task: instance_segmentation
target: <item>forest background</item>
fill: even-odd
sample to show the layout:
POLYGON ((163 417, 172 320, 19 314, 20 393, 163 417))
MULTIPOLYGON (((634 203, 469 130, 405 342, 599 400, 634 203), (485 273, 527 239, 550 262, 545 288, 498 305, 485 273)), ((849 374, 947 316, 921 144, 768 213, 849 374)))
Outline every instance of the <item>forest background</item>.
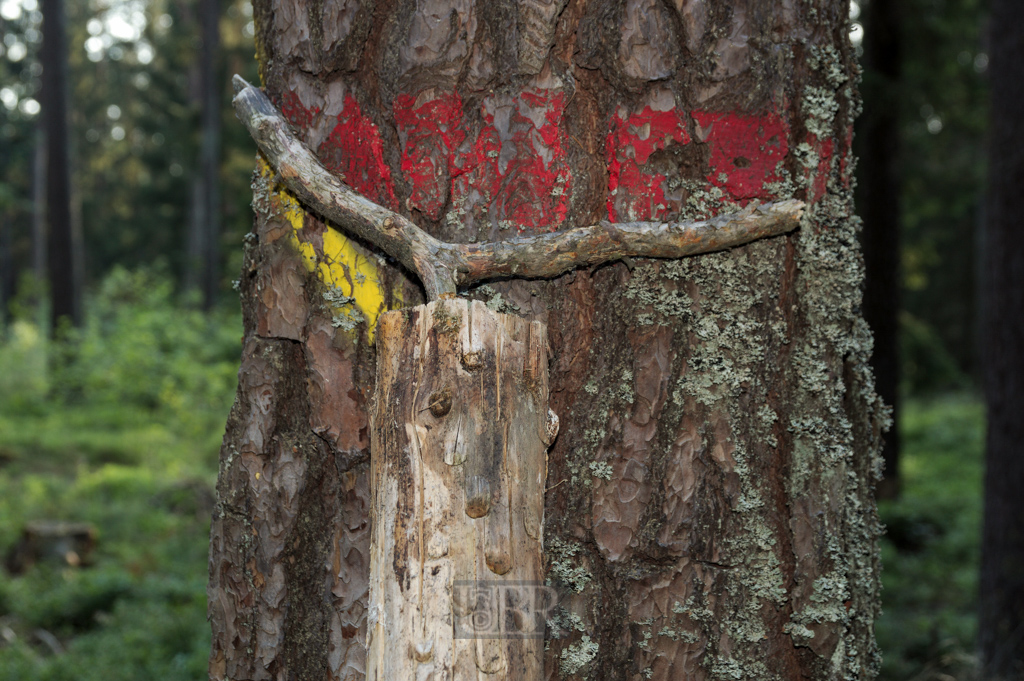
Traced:
MULTIPOLYGON (((256 81, 251 6, 243 0, 98 0, 65 3, 72 224, 82 237, 71 244, 82 267, 79 325, 50 329, 44 230, 46 197, 41 95, 43 6, 38 0, 0 0, 0 558, 0 679, 199 679, 205 677, 210 633, 205 620, 206 552, 219 442, 235 388, 242 322, 232 284, 241 269, 242 240, 251 227, 249 182, 256 149, 230 108, 230 73, 256 81), (25 532, 42 532, 60 520, 88 533, 73 561, 26 555, 25 532), (213 83, 214 116, 204 116, 204 83, 213 83), (212 11, 217 37, 203 39, 203 21, 212 11)), ((865 65, 861 86, 868 124, 874 111, 894 111, 898 142, 891 210, 896 212, 899 282, 889 300, 898 301, 899 486, 881 499, 884 613, 877 625, 885 679, 976 679, 977 577, 981 521, 984 421, 976 344, 978 239, 985 178, 987 99, 986 6, 978 0, 911 0, 886 19, 899 44, 897 76, 865 65)), ((853 2, 850 37, 861 52, 871 48, 872 5, 853 2)))

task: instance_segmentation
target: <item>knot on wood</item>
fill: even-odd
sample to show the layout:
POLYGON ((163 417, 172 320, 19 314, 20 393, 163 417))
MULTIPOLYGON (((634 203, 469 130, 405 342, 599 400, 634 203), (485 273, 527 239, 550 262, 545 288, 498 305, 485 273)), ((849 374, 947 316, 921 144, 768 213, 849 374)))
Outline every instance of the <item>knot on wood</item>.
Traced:
POLYGON ((414 645, 412 651, 414 659, 418 662, 423 663, 428 662, 433 659, 433 639, 426 639, 418 642, 414 645))
POLYGON ((545 429, 542 439, 545 445, 550 446, 553 442, 558 434, 560 422, 558 417, 553 410, 549 409, 548 411, 545 429))
POLYGON ((437 418, 441 418, 449 413, 452 406, 452 393, 450 387, 446 386, 444 388, 431 394, 429 400, 428 408, 433 416, 437 418))
POLYGON ((480 518, 486 516, 490 510, 492 498, 489 480, 481 476, 469 476, 466 480, 466 504, 465 511, 468 516, 472 518, 480 518))
POLYGON ((474 371, 480 368, 482 364, 482 361, 479 353, 470 351, 463 354, 462 359, 463 367, 468 371, 474 371))

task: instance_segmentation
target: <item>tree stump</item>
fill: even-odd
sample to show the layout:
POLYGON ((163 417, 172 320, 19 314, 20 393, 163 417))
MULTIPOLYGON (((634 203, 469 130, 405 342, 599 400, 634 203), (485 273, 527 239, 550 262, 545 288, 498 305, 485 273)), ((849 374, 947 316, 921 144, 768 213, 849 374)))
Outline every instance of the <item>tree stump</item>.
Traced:
POLYGON ((546 451, 556 432, 557 420, 548 410, 547 334, 543 323, 496 313, 479 302, 451 299, 382 315, 377 332, 377 389, 372 413, 371 512, 374 522, 371 543, 367 678, 381 681, 399 679, 542 679, 545 609, 552 606, 551 590, 543 587, 542 546, 546 451))

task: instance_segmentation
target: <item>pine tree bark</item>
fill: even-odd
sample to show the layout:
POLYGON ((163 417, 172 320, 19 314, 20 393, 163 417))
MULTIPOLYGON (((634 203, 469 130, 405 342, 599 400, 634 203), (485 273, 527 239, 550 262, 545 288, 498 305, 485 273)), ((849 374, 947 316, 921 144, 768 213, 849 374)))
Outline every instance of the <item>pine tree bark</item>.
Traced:
MULTIPOLYGON (((810 204, 800 233, 686 260, 632 260, 581 270, 550 280, 502 280, 469 289, 468 296, 548 327, 550 405, 563 424, 549 455, 544 510, 544 564, 547 578, 567 594, 553 618, 544 664, 547 678, 871 678, 878 666, 871 625, 877 610, 877 521, 872 500, 882 417, 868 365, 869 331, 859 315, 861 271, 850 193, 853 54, 846 38, 846 3, 578 2, 473 3, 469 0, 335 4, 266 0, 254 4, 262 85, 308 146, 352 188, 446 241, 472 243, 600 223, 703 218, 761 200, 801 198, 810 204)), ((211 553, 210 613, 214 634, 210 676, 215 679, 362 679, 366 673, 370 549, 371 447, 369 415, 378 361, 373 345, 380 313, 422 302, 422 292, 405 271, 306 212, 261 161, 253 182, 256 225, 247 241, 241 285, 246 334, 238 396, 225 435, 211 553)))
POLYGON ((1024 407, 1024 319, 1018 312, 1024 308, 1024 249, 1020 235, 1020 217, 1024 204, 1019 188, 1024 176, 1024 154, 1020 142, 1024 135, 1024 40, 1015 28, 1024 18, 1024 7, 1010 0, 992 2, 991 31, 991 77, 992 89, 987 211, 984 229, 982 279, 982 341, 987 419, 984 522, 980 574, 979 640, 985 679, 1020 679, 1024 673, 1024 507, 1020 491, 1024 485, 1024 421, 1020 418, 1024 407))

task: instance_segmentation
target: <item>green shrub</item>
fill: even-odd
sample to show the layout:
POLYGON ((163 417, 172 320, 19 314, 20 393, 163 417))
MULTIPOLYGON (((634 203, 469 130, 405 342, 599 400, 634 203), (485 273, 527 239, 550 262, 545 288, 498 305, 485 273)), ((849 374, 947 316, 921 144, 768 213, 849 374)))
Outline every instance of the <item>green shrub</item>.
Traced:
POLYGON ((976 398, 948 396, 927 401, 913 400, 903 410, 901 465, 903 492, 898 500, 880 502, 879 513, 888 530, 881 542, 883 570, 882 615, 876 622, 876 632, 883 656, 882 681, 911 679, 932 680, 973 678, 977 665, 973 657, 976 626, 977 571, 980 547, 984 426, 983 408, 976 398))
POLYGON ((62 520, 91 523, 99 535, 91 564, 80 568, 41 563, 18 575, 0 575, 0 614, 5 635, 0 640, 0 679, 51 681, 114 681, 150 678, 172 681, 204 678, 210 639, 205 600, 208 536, 219 442, 234 393, 240 350, 241 322, 237 312, 205 314, 175 302, 171 282, 160 269, 114 270, 88 300, 86 323, 57 344, 47 339, 25 309, 0 338, 0 552, 0 559, 18 542, 23 526, 31 520, 62 520), (53 655, 54 642, 65 652, 53 655))

